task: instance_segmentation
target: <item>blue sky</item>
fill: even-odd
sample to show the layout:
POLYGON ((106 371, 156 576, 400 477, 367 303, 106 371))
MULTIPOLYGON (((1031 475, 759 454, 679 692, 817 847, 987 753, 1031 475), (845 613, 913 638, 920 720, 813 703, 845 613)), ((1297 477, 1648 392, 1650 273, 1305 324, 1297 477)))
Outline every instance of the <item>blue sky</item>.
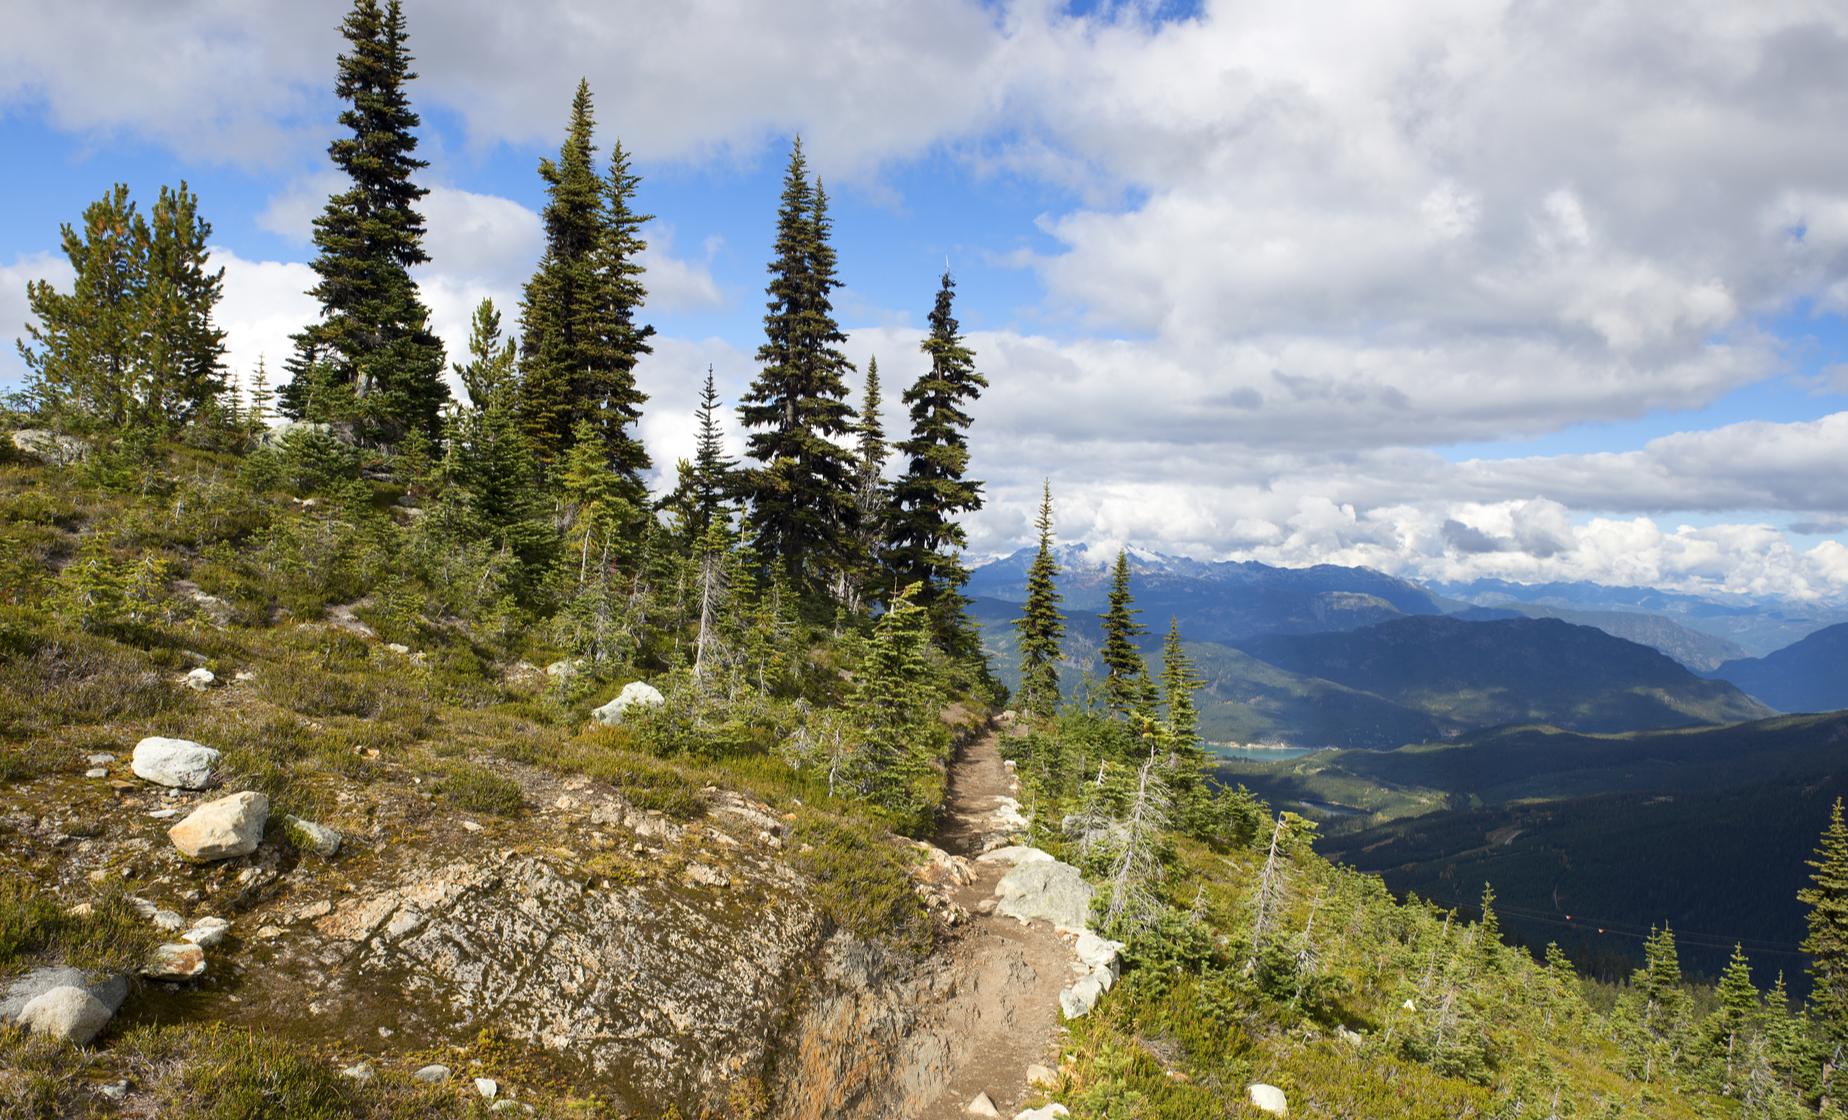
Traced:
MULTIPOLYGON (((572 83, 585 73, 597 95, 600 141, 620 134, 644 177, 639 202, 653 214, 649 312, 661 345, 642 374, 654 401, 642 432, 663 464, 685 450, 695 378, 711 362, 732 398, 751 377, 772 217, 788 139, 799 130, 832 192, 851 356, 879 355, 891 398, 917 369, 917 331, 946 258, 959 281, 959 314, 995 387, 976 410, 975 459, 991 501, 970 526, 976 552, 1001 552, 1023 541, 1040 478, 1051 478, 1068 538, 1280 563, 1343 562, 1432 577, 1577 578, 1831 600, 1848 594, 1848 551, 1835 538, 1848 506, 1838 449, 1848 434, 1848 154, 1837 141, 1848 25, 1794 4, 1698 4, 1672 18, 1638 2, 1579 18, 1509 2, 1060 4, 1045 0, 793 0, 775 8, 710 0, 667 6, 407 0, 428 171, 432 264, 421 279, 441 333, 459 345, 473 300, 489 294, 510 313, 536 254, 537 159, 555 147, 572 83)), ((276 361, 305 304, 306 223, 327 191, 338 0, 261 10, 227 0, 188 0, 151 9, 75 0, 11 11, 0 68, 0 143, 13 157, 0 214, 0 330, 19 334, 26 278, 60 278, 56 228, 119 179, 146 201, 165 183, 189 179, 216 228, 234 368, 276 361)), ((8 347, 0 384, 23 376, 8 347)))

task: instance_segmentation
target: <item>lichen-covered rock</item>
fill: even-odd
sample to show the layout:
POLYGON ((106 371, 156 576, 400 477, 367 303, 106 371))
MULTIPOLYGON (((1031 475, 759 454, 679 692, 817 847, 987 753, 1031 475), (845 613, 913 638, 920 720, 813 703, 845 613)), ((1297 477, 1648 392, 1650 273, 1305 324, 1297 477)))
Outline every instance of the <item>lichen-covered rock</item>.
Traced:
POLYGON ((1054 860, 1029 860, 1017 864, 1002 877, 995 890, 997 913, 1015 918, 1024 923, 1043 919, 1059 931, 1077 934, 1085 931, 1093 892, 1076 867, 1054 860))
POLYGON ((113 1011, 86 988, 67 985, 53 988, 35 997, 22 1008, 17 1021, 35 1033, 48 1036, 65 1043, 80 1046, 87 1045, 112 1018, 113 1011))
POLYGON ((653 686, 641 681, 634 681, 626 685, 617 696, 606 704, 594 710, 592 714, 595 721, 608 725, 621 725, 630 708, 653 708, 661 706, 665 701, 663 694, 653 686))
POLYGON ((1068 1020, 1080 1017, 1092 1010, 1103 991, 1102 987, 1096 979, 1087 975, 1070 987, 1062 990, 1059 995, 1060 1006, 1064 1018, 1068 1020))
POLYGON ((198 944, 188 941, 158 945, 140 971, 140 975, 147 979, 167 981, 182 981, 195 979, 206 972, 206 960, 203 950, 198 944))
POLYGON ((210 861, 247 855, 256 850, 261 841, 269 810, 269 801, 266 795, 256 792, 240 792, 202 805, 168 831, 169 838, 184 855, 195 860, 210 861))
POLYGON ((342 835, 335 829, 291 815, 283 818, 289 839, 299 848, 312 852, 325 858, 331 858, 338 854, 342 841, 342 835))
POLYGON ((216 766, 221 757, 220 752, 193 741, 156 736, 142 739, 133 750, 131 769, 137 777, 166 787, 199 790, 211 784, 216 766))
POLYGON ((431 1064, 420 1068, 412 1074, 413 1079, 420 1082, 434 1084, 448 1081, 452 1075, 452 1071, 448 1066, 439 1064, 431 1064))
POLYGON ((88 444, 78 437, 57 433, 44 429, 21 429, 13 432, 11 442, 17 450, 28 456, 53 465, 64 466, 81 460, 88 451, 88 444))

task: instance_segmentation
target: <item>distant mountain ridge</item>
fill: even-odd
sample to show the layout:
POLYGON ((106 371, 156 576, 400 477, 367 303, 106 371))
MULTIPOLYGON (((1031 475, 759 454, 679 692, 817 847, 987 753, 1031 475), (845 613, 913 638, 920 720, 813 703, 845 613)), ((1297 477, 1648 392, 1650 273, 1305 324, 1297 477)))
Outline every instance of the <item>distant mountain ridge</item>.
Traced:
POLYGON ((1469 620, 1450 617, 1407 617, 1356 630, 1304 635, 1272 634, 1240 643, 1246 652, 1290 672, 1332 681, 1432 715, 1451 733, 1511 723, 1544 723, 1576 731, 1612 732, 1738 722, 1767 717, 1773 712, 1728 683, 1703 679, 1659 651, 1590 628, 1552 619, 1469 620))
POLYGON ((1726 661, 1708 675, 1729 682, 1777 709, 1788 712, 1827 712, 1848 709, 1848 622, 1824 628, 1763 657, 1726 661))

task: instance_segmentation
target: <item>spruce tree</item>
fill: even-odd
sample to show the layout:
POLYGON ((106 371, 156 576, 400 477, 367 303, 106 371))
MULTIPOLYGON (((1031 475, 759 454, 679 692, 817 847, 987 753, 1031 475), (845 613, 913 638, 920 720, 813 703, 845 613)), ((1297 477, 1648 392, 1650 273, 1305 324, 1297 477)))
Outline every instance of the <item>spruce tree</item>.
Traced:
POLYGON ((1182 645, 1177 620, 1173 617, 1163 645, 1162 687, 1166 706, 1169 752, 1167 763, 1177 808, 1183 823, 1197 827, 1208 824, 1210 804, 1205 774, 1207 759, 1199 734, 1197 706, 1194 695, 1203 683, 1182 645))
POLYGON ((1102 617, 1103 639, 1101 656, 1105 669, 1104 687, 1106 704, 1109 710, 1127 718, 1134 712, 1139 696, 1138 679, 1147 671, 1135 639, 1147 631, 1135 618, 1141 612, 1132 606, 1133 599, 1130 588, 1130 573, 1126 550, 1120 550, 1115 563, 1106 611, 1102 617))
POLYGON ((896 446, 907 466, 893 487, 886 562, 897 585, 919 584, 919 603, 931 611, 940 644, 959 653, 973 652, 974 640, 964 613, 966 602, 960 590, 969 576, 960 556, 967 539, 959 516, 982 509, 982 483, 966 477, 970 458, 966 431, 972 421, 966 409, 988 382, 974 367, 973 353, 965 346, 953 311, 954 283, 947 270, 942 276, 929 322, 929 332, 921 346, 930 364, 902 397, 910 409, 911 435, 896 446))
POLYGON ((765 562, 776 565, 794 586, 806 590, 822 589, 849 549, 855 528, 855 466, 851 452, 839 443, 853 431, 843 373, 851 367, 839 346, 846 340, 833 317, 831 294, 838 286, 824 191, 810 183, 799 138, 792 149, 778 211, 763 341, 757 354, 761 369, 737 408, 742 424, 751 431, 746 444, 751 457, 761 464, 742 475, 755 545, 765 562))
POLYGON ((1736 1089, 1744 1036, 1758 1024, 1762 1017, 1759 994, 1751 979, 1749 962, 1740 945, 1736 944, 1731 957, 1722 974, 1715 993, 1716 1006, 1707 1022, 1708 1042, 1721 1072, 1721 1091, 1730 1094, 1736 1089))
POLYGON ((474 313, 470 344, 471 362, 456 367, 474 405, 458 412, 453 423, 443 471, 444 481, 467 501, 474 524, 494 548, 505 549, 519 560, 527 591, 539 581, 555 540, 546 503, 542 500, 535 460, 515 413, 514 344, 500 339, 500 317, 490 300, 483 299, 474 313))
POLYGON ((362 436, 392 443, 413 429, 436 437, 440 410, 449 393, 442 377, 445 356, 408 270, 429 260, 422 243, 426 227, 415 206, 428 192, 412 179, 428 163, 416 157, 418 114, 410 108, 406 86, 414 78, 400 0, 356 0, 341 29, 348 48, 339 56, 335 93, 348 104, 338 119, 352 134, 331 142, 328 155, 351 184, 330 198, 314 225, 316 286, 310 292, 321 304, 320 318, 295 336, 296 352, 288 364, 292 379, 280 394, 284 413, 295 418, 355 420, 362 436))
POLYGON ((1058 565, 1053 550, 1053 508, 1048 479, 1043 484, 1042 500, 1035 522, 1039 546, 1027 572, 1026 595, 1021 618, 1016 621, 1021 668, 1020 704, 1029 714, 1043 718, 1052 715, 1059 703, 1058 666, 1064 629, 1064 619, 1058 607, 1061 597, 1056 587, 1058 565))
POLYGON ((592 422, 612 469, 622 476, 632 499, 639 502, 647 492, 641 476, 653 465, 636 430, 647 398, 637 385, 635 371, 641 357, 653 351, 647 341, 655 332, 651 325, 637 324, 636 317, 646 297, 640 255, 647 247, 639 232, 652 217, 633 208, 639 177, 631 171, 629 157, 618 140, 612 143, 609 171, 604 181, 600 233, 594 260, 596 271, 595 359, 580 367, 573 394, 578 417, 592 422))
POLYGON ((702 389, 696 416, 697 422, 695 455, 688 473, 686 501, 689 531, 696 540, 704 539, 711 524, 730 522, 726 506, 734 486, 735 463, 725 452, 721 422, 718 415, 718 401, 713 372, 709 367, 702 389))
POLYGON ((1839 1065, 1842 1048, 1848 1044, 1848 824, 1844 823, 1843 800, 1838 797, 1832 807, 1830 821, 1808 866, 1812 868, 1811 886, 1800 891, 1797 898, 1808 906, 1807 935, 1799 947, 1810 957, 1808 969, 1813 982, 1807 1006, 1828 1043, 1831 1054, 1825 1075, 1839 1065))
POLYGON ((863 396, 855 428, 856 466, 854 497, 856 528, 846 584, 849 609, 858 610, 866 586, 878 587, 883 581, 883 573, 877 560, 885 538, 890 509, 890 488, 883 475, 890 452, 881 419, 882 397, 876 357, 869 357, 864 383, 863 396))

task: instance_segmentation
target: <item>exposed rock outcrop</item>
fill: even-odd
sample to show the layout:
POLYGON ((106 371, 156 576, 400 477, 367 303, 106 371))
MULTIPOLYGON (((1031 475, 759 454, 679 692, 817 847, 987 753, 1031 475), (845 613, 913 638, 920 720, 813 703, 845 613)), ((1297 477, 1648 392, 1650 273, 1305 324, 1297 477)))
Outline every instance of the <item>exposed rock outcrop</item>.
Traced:
POLYGON ((592 715, 597 722, 608 725, 619 725, 623 723, 627 712, 632 708, 653 708, 661 706, 665 701, 663 694, 653 686, 641 681, 628 683, 615 698, 593 711, 592 715))

